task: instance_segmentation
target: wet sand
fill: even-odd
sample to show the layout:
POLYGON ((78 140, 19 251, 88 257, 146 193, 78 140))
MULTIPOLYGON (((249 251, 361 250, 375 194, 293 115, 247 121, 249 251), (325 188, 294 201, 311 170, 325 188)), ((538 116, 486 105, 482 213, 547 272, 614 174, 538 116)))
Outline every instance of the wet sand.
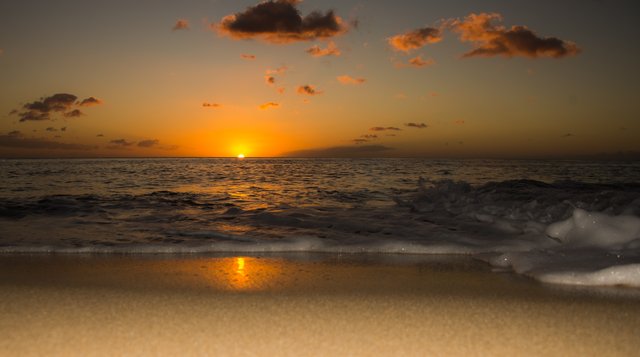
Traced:
POLYGON ((5 355, 311 355, 605 355, 636 355, 640 349, 640 291, 622 288, 581 288, 547 285, 508 273, 496 273, 483 263, 466 258, 378 255, 279 254, 255 256, 130 256, 26 255, 0 256, 0 354, 5 355))

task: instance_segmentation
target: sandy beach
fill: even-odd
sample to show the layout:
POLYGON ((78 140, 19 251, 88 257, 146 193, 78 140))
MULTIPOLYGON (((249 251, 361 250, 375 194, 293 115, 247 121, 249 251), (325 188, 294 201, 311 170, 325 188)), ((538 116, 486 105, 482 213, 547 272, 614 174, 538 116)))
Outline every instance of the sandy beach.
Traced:
POLYGON ((441 259, 416 256, 366 255, 281 254, 256 256, 131 256, 17 255, 0 257, 0 354, 7 355, 421 355, 636 355, 640 345, 637 335, 640 325, 640 293, 632 289, 577 288, 542 284, 504 272, 491 272, 488 266, 469 258, 441 259))

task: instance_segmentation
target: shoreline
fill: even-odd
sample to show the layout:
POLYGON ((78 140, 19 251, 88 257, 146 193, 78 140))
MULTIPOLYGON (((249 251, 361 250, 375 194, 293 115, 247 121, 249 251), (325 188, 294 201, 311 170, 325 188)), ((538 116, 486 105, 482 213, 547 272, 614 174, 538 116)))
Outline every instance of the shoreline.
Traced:
POLYGON ((179 256, 51 255, 0 255, 0 330, 0 350, 13 355, 62 354, 66 355, 171 354, 201 355, 206 354, 261 355, 394 354, 429 354, 632 355, 640 348, 636 333, 640 327, 640 293, 637 289, 572 287, 543 284, 509 273, 496 273, 486 264, 467 257, 450 257, 365 254, 357 255, 288 253, 284 254, 179 256))

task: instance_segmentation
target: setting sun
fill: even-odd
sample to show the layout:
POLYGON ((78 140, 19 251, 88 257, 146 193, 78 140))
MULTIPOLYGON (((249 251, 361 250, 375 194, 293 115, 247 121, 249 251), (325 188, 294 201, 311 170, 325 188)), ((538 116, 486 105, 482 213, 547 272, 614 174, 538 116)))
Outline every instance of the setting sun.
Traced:
POLYGON ((242 153, 241 153, 237 155, 237 158, 240 159, 244 159, 245 157, 246 156, 242 153))

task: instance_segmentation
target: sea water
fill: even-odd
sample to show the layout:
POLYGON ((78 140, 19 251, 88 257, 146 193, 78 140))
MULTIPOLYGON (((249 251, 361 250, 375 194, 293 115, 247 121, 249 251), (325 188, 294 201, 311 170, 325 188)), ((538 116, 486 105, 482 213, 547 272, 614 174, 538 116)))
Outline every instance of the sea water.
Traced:
POLYGON ((321 252, 344 253, 465 254, 481 259, 499 269, 511 270, 546 282, 571 284, 640 286, 640 162, 375 159, 180 159, 92 159, 0 160, 0 253, 100 253, 104 254, 242 252, 321 252))

